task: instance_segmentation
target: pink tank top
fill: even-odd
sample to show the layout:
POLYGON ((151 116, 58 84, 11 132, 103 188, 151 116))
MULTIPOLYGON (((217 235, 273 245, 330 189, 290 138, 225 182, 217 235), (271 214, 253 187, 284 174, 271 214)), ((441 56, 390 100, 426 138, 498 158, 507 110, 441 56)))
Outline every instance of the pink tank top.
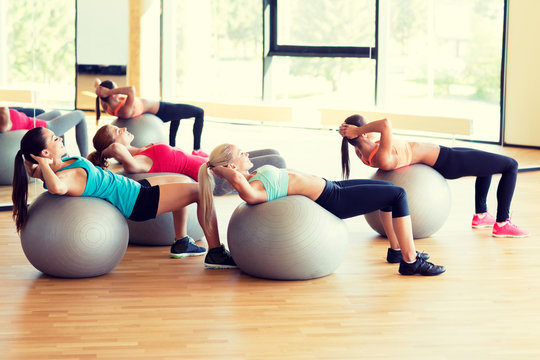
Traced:
POLYGON ((30 117, 23 113, 10 108, 9 110, 10 119, 12 123, 12 127, 9 131, 20 130, 29 130, 35 127, 47 127, 47 123, 43 120, 30 117), (35 125, 33 124, 35 119, 35 125))
MULTIPOLYGON (((139 98, 135 98, 133 105, 134 109, 133 113, 130 117, 136 117, 142 114, 144 110, 143 101, 139 98)), ((120 102, 114 111, 111 112, 108 107, 108 111, 107 111, 110 115, 117 116, 119 111, 125 104, 127 100, 127 96, 121 96, 120 98, 120 102)))
POLYGON ((156 143, 148 148, 136 154, 137 155, 144 155, 150 157, 154 163, 148 173, 166 172, 177 173, 186 175, 197 181, 198 181, 198 173, 200 166, 208 160, 207 158, 184 153, 180 148, 172 147, 164 143, 156 143))
MULTIPOLYGON (((404 141, 396 139, 392 139, 392 149, 393 153, 397 155, 397 164, 395 169, 410 165, 412 161, 412 155, 411 146, 409 142, 404 141)), ((375 167, 372 162, 373 158, 379 149, 378 145, 370 154, 367 160, 362 157, 361 159, 367 166, 375 167)), ((377 145, 379 142, 377 140, 377 145)))

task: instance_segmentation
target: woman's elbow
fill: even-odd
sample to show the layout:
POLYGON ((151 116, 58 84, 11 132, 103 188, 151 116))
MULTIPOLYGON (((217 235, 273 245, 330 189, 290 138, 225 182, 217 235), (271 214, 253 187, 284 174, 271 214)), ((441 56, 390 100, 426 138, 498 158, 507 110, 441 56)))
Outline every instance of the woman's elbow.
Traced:
POLYGON ((378 166, 378 169, 385 171, 388 171, 395 170, 395 167, 391 166, 387 164, 380 164, 382 165, 378 166))
POLYGON ((6 132, 9 131, 11 123, 9 119, 9 118, 4 117, 0 116, 0 133, 6 132))
POLYGON ((383 127, 385 129, 390 130, 392 129, 392 125, 390 121, 386 118, 385 117, 382 121, 383 127))
POLYGON ((376 166, 381 170, 387 171, 394 170, 395 168, 395 164, 390 158, 389 160, 386 156, 384 157, 380 157, 377 160, 376 166))
POLYGON ((48 192, 55 195, 66 195, 67 193, 67 188, 62 186, 52 186, 47 188, 48 192))
POLYGON ((254 197, 244 196, 245 197, 241 197, 247 204, 251 205, 255 205, 265 202, 255 198, 254 197))
POLYGON ((255 205, 266 202, 268 200, 260 196, 257 195, 259 194, 246 193, 240 194, 239 192, 240 197, 248 204, 251 205, 255 205))
POLYGON ((125 172, 126 171, 127 173, 131 173, 133 174, 143 172, 135 165, 125 163, 123 166, 125 172))

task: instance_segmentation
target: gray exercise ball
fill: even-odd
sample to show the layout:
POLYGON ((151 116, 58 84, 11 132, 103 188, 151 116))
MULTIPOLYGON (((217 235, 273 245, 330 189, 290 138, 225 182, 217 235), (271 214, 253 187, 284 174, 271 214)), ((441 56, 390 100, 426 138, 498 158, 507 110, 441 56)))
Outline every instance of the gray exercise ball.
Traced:
MULTIPOLYGON (((127 220, 129 231, 129 244, 156 246, 169 246, 173 244, 175 237, 173 217, 171 211, 157 216, 156 218, 141 222, 127 220)), ((198 221, 197 214, 197 203, 188 205, 187 234, 196 241, 204 238, 204 233, 198 221)), ((130 174, 120 170, 118 173, 124 175, 137 181, 143 179, 158 176, 174 176, 189 182, 194 182, 189 176, 173 173, 146 173, 130 174)))
MULTIPOLYGON (((445 178, 434 169, 424 164, 416 164, 389 171, 378 170, 372 177, 372 179, 389 181, 398 186, 402 187, 406 190, 411 218, 413 234, 414 239, 425 238, 430 236, 440 229, 448 217, 451 209, 451 194, 449 186, 445 178)), ((379 212, 377 211, 365 215, 366 220, 373 229, 383 236, 387 236, 385 232, 379 217, 379 212)))
POLYGON ((12 184, 14 169, 14 160, 18 151, 20 148, 20 142, 27 130, 16 130, 3 133, 0 133, 0 185, 10 185, 12 184))
POLYGON ((306 197, 295 195, 256 205, 240 204, 233 213, 229 222, 227 235, 229 248, 232 256, 239 268, 246 273, 256 277, 279 280, 304 280, 322 277, 333 273, 342 262, 347 251, 348 231, 346 223, 306 197))
POLYGON ((153 143, 160 142, 168 144, 168 139, 164 132, 164 126, 162 121, 156 116, 152 114, 143 114, 137 117, 129 119, 116 119, 110 124, 121 128, 126 127, 128 131, 134 135, 132 143, 133 146, 140 147, 153 143))
POLYGON ((125 219, 118 209, 103 199, 86 197, 57 196, 47 192, 40 195, 29 208, 27 221, 20 234, 23 251, 31 264, 40 271, 51 276, 67 278, 82 278, 99 276, 108 273, 116 267, 125 254, 128 244, 128 227, 125 219))

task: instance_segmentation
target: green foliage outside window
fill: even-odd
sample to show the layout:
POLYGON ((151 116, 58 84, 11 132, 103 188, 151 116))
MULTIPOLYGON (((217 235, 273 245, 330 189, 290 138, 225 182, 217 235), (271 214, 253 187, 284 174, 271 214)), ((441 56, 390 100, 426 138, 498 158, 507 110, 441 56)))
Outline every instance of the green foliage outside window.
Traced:
MULTIPOLYGON (((319 0, 314 2, 295 1, 290 4, 289 12, 290 22, 289 26, 292 39, 304 45, 322 46, 374 46, 375 12, 373 1, 363 1, 343 2, 331 0, 319 0)), ((291 76, 310 76, 314 78, 321 77, 331 84, 332 93, 337 91, 339 82, 343 77, 360 68, 365 68, 366 64, 365 59, 332 59, 311 57, 304 60, 295 59, 291 63, 291 76)))
POLYGON ((7 32, 7 49, 8 77, 10 83, 49 83, 74 84, 75 68, 75 2, 62 0, 32 1, 13 1, 8 2, 5 28, 7 32))

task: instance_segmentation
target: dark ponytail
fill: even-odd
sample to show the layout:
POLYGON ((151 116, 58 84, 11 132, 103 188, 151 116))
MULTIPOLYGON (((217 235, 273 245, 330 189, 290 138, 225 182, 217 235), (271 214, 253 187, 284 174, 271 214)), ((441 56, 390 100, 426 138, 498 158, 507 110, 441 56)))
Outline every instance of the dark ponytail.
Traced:
MULTIPOLYGON (((358 138, 349 139, 343 136, 341 147, 341 154, 342 176, 343 179, 348 179, 350 174, 350 167, 349 152, 348 145, 350 144, 354 146, 358 145, 358 138)), ((360 115, 356 114, 349 116, 346 120, 345 118, 345 123, 359 127, 365 125, 367 122, 365 118, 360 115)))
POLYGON ((98 96, 96 96, 96 125, 97 127, 100 118, 101 112, 100 101, 100 97, 98 96))
MULTIPOLYGON (((96 96, 96 125, 97 127, 100 118, 101 112, 100 103, 100 99, 105 101, 106 102, 108 101, 109 97, 102 97, 96 96)), ((117 86, 113 81, 109 80, 106 80, 102 82, 98 85, 109 89, 113 89, 117 87, 117 86)))
POLYGON ((38 127, 28 131, 21 140, 20 145, 20 150, 17 152, 14 163, 14 172, 12 186, 13 218, 15 222, 17 231, 20 232, 26 223, 28 210, 27 202, 28 198, 28 176, 24 162, 25 159, 32 163, 37 164, 36 160, 29 155, 32 154, 36 156, 40 156, 42 150, 46 148, 46 141, 42 133, 43 127, 38 127))
POLYGON ((93 164, 104 169, 108 168, 108 160, 103 157, 102 152, 94 151, 87 156, 88 160, 93 164))
POLYGON ((349 154, 348 143, 347 138, 343 137, 341 147, 341 158, 342 174, 342 178, 346 180, 349 178, 350 172, 350 165, 349 154))

